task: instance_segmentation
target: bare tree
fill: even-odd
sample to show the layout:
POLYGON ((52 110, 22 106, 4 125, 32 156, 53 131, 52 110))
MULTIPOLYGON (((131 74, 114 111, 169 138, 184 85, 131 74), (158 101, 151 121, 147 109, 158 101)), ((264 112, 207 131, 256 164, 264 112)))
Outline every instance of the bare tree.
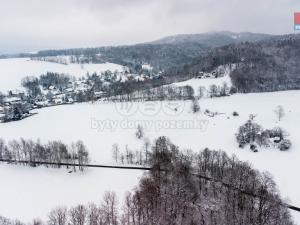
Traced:
POLYGON ((219 96, 218 95, 218 89, 217 85, 213 84, 209 86, 209 91, 211 99, 213 97, 219 96))
POLYGON ((205 95, 206 88, 204 86, 200 86, 198 92, 199 90, 199 98, 203 98, 205 95))
POLYGON ((67 223, 67 209, 64 207, 59 207, 54 209, 49 213, 48 220, 48 225, 66 225, 67 223))
POLYGON ((148 160, 150 152, 149 152, 151 145, 149 138, 144 138, 144 151, 145 161, 146 165, 148 162, 148 160))
POLYGON ((86 220, 87 225, 105 225, 102 217, 102 213, 100 208, 98 207, 93 203, 92 203, 87 206, 87 222, 86 220))
POLYGON ((279 105, 275 108, 274 112, 276 115, 279 121, 281 121, 281 119, 285 116, 285 112, 283 107, 280 105, 279 105))
POLYGON ((195 99, 193 99, 192 102, 192 112, 195 113, 199 112, 200 111, 200 107, 199 102, 195 99))
POLYGON ((118 223, 118 212, 117 208, 118 202, 115 192, 114 192, 109 191, 104 194, 103 201, 101 208, 102 209, 105 222, 105 225, 117 225, 118 223))
POLYGON ((120 152, 119 147, 117 143, 115 143, 114 145, 113 143, 112 150, 112 154, 113 158, 117 164, 118 161, 120 152))
POLYGON ((43 225, 44 224, 42 220, 38 218, 37 218, 33 220, 32 225, 43 225))
POLYGON ((87 210, 85 206, 83 205, 79 205, 75 207, 71 209, 70 209, 69 213, 70 217, 70 225, 85 225, 85 224, 87 217, 87 210))
POLYGON ((135 134, 138 139, 139 139, 143 138, 144 134, 144 130, 142 126, 140 125, 138 125, 137 128, 137 130, 135 134))

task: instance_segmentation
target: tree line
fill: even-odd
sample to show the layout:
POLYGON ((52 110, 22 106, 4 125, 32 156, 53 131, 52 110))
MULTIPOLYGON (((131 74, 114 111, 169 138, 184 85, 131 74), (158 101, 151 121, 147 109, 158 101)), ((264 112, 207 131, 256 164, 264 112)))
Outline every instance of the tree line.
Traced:
POLYGON ((238 44, 233 44, 216 48, 206 52, 206 53, 195 58, 190 62, 181 67, 176 67, 166 70, 164 76, 179 80, 181 76, 187 79, 187 76, 194 77, 198 75, 200 71, 211 71, 221 65, 235 64, 235 67, 230 75, 233 86, 236 88, 237 92, 243 93, 256 92, 264 92, 300 89, 300 80, 298 75, 300 66, 299 62, 300 36, 298 35, 282 35, 270 39, 257 42, 246 42, 238 44))
POLYGON ((287 209, 277 193, 276 186, 270 175, 256 171, 247 163, 240 161, 235 157, 230 157, 225 153, 221 151, 212 151, 208 149, 195 153, 188 151, 185 153, 172 143, 165 137, 159 137, 153 145, 150 157, 150 162, 153 170, 142 178, 139 185, 133 193, 127 195, 125 199, 125 222, 120 224, 132 225, 130 224, 190 224, 222 224, 226 225, 239 224, 293 224, 287 209), (218 182, 211 182, 201 177, 209 177, 218 182), (245 195, 242 191, 253 194, 251 195, 245 195), (252 196, 260 196, 257 199, 252 196), (231 184, 226 186, 222 184, 231 184))
MULTIPOLYGON (((0 137, 0 161, 9 161, 13 163, 32 166, 39 166, 40 163, 50 163, 45 165, 56 168, 60 168, 62 163, 73 165, 72 167, 73 171, 76 171, 76 165, 80 171, 84 171, 84 165, 88 164, 89 160, 89 153, 86 147, 82 141, 78 141, 69 145, 69 146, 60 141, 50 141, 46 144, 42 144, 39 140, 35 141, 31 140, 26 140, 22 138, 19 140, 12 140, 7 143, 2 139, 0 137)), ((69 168, 69 165, 66 166, 69 168)))
POLYGON ((206 225, 231 225, 236 224, 277 225, 293 225, 289 211, 279 195, 273 180, 268 173, 261 173, 253 168, 248 163, 240 161, 234 156, 230 157, 224 152, 205 149, 197 153, 180 149, 165 137, 159 137, 151 146, 151 151, 149 155, 149 160, 152 170, 141 178, 138 186, 132 191, 126 194, 121 208, 114 192, 106 192, 100 204, 78 205, 69 209, 62 207, 55 208, 49 214, 48 221, 34 220, 34 225, 145 225, 168 225, 172 224, 191 225, 197 224, 206 225))

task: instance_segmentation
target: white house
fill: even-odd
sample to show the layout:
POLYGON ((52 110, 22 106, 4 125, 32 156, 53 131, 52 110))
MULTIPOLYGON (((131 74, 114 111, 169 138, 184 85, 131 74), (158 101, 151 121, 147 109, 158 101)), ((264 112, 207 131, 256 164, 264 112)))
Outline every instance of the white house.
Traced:
POLYGON ((101 91, 97 92, 94 93, 96 98, 106 97, 107 96, 107 92, 101 91))
POLYGON ((4 100, 4 104, 6 105, 10 105, 18 103, 21 103, 21 98, 17 97, 6 97, 4 100))

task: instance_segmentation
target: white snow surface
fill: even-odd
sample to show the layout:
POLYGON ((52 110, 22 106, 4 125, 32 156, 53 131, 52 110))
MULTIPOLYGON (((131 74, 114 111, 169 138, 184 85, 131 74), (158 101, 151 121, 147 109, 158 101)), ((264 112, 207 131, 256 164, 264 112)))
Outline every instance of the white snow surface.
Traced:
POLYGON ((221 77, 215 78, 209 77, 211 78, 200 78, 202 79, 197 78, 193 78, 185 81, 180 82, 176 82, 169 85, 174 86, 180 87, 185 86, 190 86, 193 88, 195 97, 196 96, 199 96, 199 89, 200 87, 204 88, 203 93, 204 91, 204 96, 202 97, 208 97, 209 95, 209 90, 211 85, 216 85, 217 87, 221 87, 226 83, 229 89, 232 85, 232 83, 230 77, 230 71, 231 71, 229 67, 221 67, 221 66, 217 69, 223 69, 224 71, 224 75, 221 77))
POLYGON ((119 71, 123 71, 123 66, 116 64, 111 63, 97 64, 71 64, 65 65, 56 63, 41 61, 30 60, 29 58, 11 58, 9 59, 0 59, 0 91, 5 92, 9 90, 13 90, 21 88, 21 80, 26 76, 39 76, 48 72, 53 72, 69 74, 78 78, 84 76, 89 72, 91 74, 95 72, 99 73, 107 70, 111 70, 113 72, 117 70, 119 71))
MULTIPOLYGON (((221 149, 230 154, 236 154, 239 159, 249 161, 253 166, 261 171, 268 171, 273 175, 282 196, 289 199, 289 203, 300 206, 300 180, 293 176, 300 168, 300 153, 299 149, 300 145, 299 129, 300 119, 300 107, 297 103, 300 96, 300 91, 287 91, 283 92, 252 94, 239 94, 227 97, 200 100, 201 110, 207 109, 225 114, 213 117, 209 117, 201 113, 197 114, 191 113, 189 101, 183 102, 171 102, 171 109, 173 104, 178 104, 182 112, 175 112, 179 115, 172 115, 173 111, 168 111, 169 107, 168 102, 155 102, 156 110, 149 110, 149 103, 134 103, 130 106, 132 111, 127 118, 121 110, 125 103, 107 103, 101 102, 94 104, 89 103, 51 107, 37 110, 39 114, 21 121, 8 123, 0 125, 1 136, 7 140, 20 137, 35 139, 39 137, 43 141, 59 139, 67 143, 80 139, 85 142, 90 151, 93 162, 112 163, 111 152, 113 143, 118 143, 120 148, 124 151, 126 144, 131 150, 140 149, 144 143, 140 140, 136 140, 135 131, 133 124, 144 124, 145 129, 146 136, 152 140, 157 137, 163 135, 170 137, 171 141, 183 148, 189 148, 197 151, 207 147, 214 149, 221 149), (240 125, 246 121, 250 113, 257 114, 255 120, 265 128, 272 128, 276 126, 280 126, 289 132, 293 145, 291 150, 284 152, 274 149, 262 149, 256 154, 247 149, 238 149, 234 135, 240 125), (203 126, 205 130, 168 127, 172 121, 186 121, 195 119, 207 121, 207 126, 203 126), (113 121, 118 125, 112 130, 105 128, 96 130, 95 120, 104 122, 113 121), (286 111, 286 115, 281 122, 277 121, 274 110, 277 105, 282 105, 286 111), (237 111, 241 115, 237 117, 231 116, 233 111, 237 111), (155 130, 154 125, 150 126, 150 121, 157 125, 155 130), (125 124, 132 126, 126 128, 125 124), (148 129, 145 125, 148 121, 148 129), (164 123, 164 130, 161 123, 164 123)), ((18 169, 14 166, 2 166, 0 171, 1 187, 9 197, 20 193, 24 193, 24 198, 31 201, 32 207, 18 206, 20 210, 14 210, 22 198, 18 197, 0 203, 0 211, 12 216, 27 219, 38 215, 43 216, 55 205, 59 205, 61 201, 60 197, 64 196, 65 205, 71 205, 75 202, 93 200, 92 195, 97 199, 101 196, 106 186, 116 190, 128 190, 137 183, 137 177, 142 174, 125 171, 97 171, 93 170, 83 175, 70 175, 63 171, 26 168, 18 169), (72 189, 76 188, 77 182, 82 185, 80 190, 86 190, 75 196, 72 189), (128 185, 113 185, 124 177, 130 180, 128 185), (46 201, 42 201, 38 194, 46 194, 46 201), (56 179, 56 182, 44 183, 48 178, 56 179), (24 190, 28 190, 25 195, 24 190)))
POLYGON ((205 87, 206 90, 209 90, 209 87, 214 84, 218 86, 222 86, 225 82, 230 88, 231 86, 231 81, 229 75, 225 75, 225 76, 218 78, 204 78, 200 79, 194 78, 181 82, 178 82, 171 84, 179 87, 182 86, 187 86, 187 85, 191 86, 194 90, 195 93, 198 94, 198 91, 200 87, 205 87))
MULTIPOLYGON (((223 150, 230 154, 236 154, 239 159, 249 161, 254 167, 261 171, 267 171, 271 173, 283 198, 287 198, 290 204, 300 206, 300 180, 296 174, 300 169, 300 115, 300 104, 299 106, 300 91, 286 91, 282 92, 249 94, 237 94, 232 96, 219 98, 206 98, 199 101, 202 112, 206 109, 223 114, 211 118, 201 113, 195 114, 191 113, 191 105, 190 101, 170 102, 160 102, 112 103, 98 102, 94 104, 87 103, 52 107, 36 110, 38 114, 22 121, 0 124, 0 136, 7 140, 20 137, 36 139, 40 138, 42 142, 49 140, 61 140, 69 144, 73 141, 80 139, 84 141, 91 153, 92 163, 112 163, 111 151, 113 143, 117 143, 123 151, 126 145, 133 150, 140 149, 144 143, 134 136, 136 124, 142 124, 145 128, 145 135, 152 141, 159 136, 165 135, 182 148, 188 148, 197 151, 206 147, 223 150), (247 149, 239 149, 235 140, 235 134, 239 126, 246 122, 250 114, 257 114, 255 121, 265 128, 282 127, 290 134, 289 138, 293 144, 292 148, 286 152, 282 152, 276 149, 260 149, 258 153, 254 153, 247 149), (193 121, 203 121, 204 129, 196 129, 184 128, 179 123, 193 121), (282 121, 278 122, 273 110, 279 105, 283 105, 286 114, 282 121), (233 111, 237 111, 241 115, 237 117, 231 116, 233 111), (173 127, 174 123, 178 127, 173 127), (178 109, 175 113, 174 108, 178 109)), ((130 190, 137 184, 142 172, 96 169, 91 169, 82 174, 68 174, 66 170, 21 167, 9 165, 0 165, 0 188, 2 195, 0 203, 0 212, 5 216, 28 221, 35 217, 46 218, 48 211, 58 205, 72 206, 77 203, 83 203, 100 200, 105 190, 115 190, 121 197, 125 190, 130 190)), ((12 61, 21 60, 19 64, 27 68, 28 74, 34 70, 28 65, 33 64, 43 64, 34 68, 39 68, 45 72, 47 66, 60 67, 57 72, 62 72, 61 68, 68 66, 53 63, 37 62, 28 62, 23 59, 10 59, 6 69, 11 72, 12 79, 1 78, 7 85, 0 84, 3 88, 12 85, 15 90, 14 82, 25 75, 14 71, 12 61)), ((181 82, 174 85, 184 85, 188 84, 195 88, 217 82, 223 83, 229 77, 215 79, 198 79, 181 82)), ((293 213, 294 218, 300 223, 300 213, 293 213)), ((0 60, 0 70, 4 71, 1 66, 6 63, 0 60)))
POLYGON ((13 219, 15 218, 25 222, 30 222, 35 218, 39 218, 46 220, 51 209, 62 206, 72 207, 78 204, 87 204, 93 202, 99 205, 105 191, 115 191, 121 203, 126 192, 132 190, 133 186, 137 184, 139 178, 143 173, 139 171, 110 169, 89 169, 83 173, 74 173, 70 174, 64 169, 34 168, 19 166, 15 166, 0 164, 0 177, 4 179, 1 183, 0 187, 1 193, 0 211, 2 216, 13 219))

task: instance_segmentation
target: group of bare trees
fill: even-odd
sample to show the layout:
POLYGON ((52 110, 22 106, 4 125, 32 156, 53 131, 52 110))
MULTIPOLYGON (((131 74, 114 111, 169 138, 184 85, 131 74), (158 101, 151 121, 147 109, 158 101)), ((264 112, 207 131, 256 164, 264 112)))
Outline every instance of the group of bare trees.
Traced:
POLYGON ((125 149, 121 149, 118 144, 113 144, 112 149, 112 156, 115 162, 115 163, 119 164, 138 165, 148 165, 149 161, 149 156, 151 148, 150 147, 150 142, 147 140, 145 140, 143 146, 142 150, 133 150, 128 147, 128 145, 125 146, 125 149))
POLYGON ((140 165, 149 165, 150 161, 149 160, 151 152, 151 145, 150 141, 146 136, 145 138, 145 133, 144 128, 140 125, 138 125, 135 134, 136 138, 143 142, 142 148, 137 150, 131 150, 127 144, 124 149, 121 149, 119 145, 116 143, 112 145, 112 155, 113 159, 117 164, 140 165))
POLYGON ((197 153, 190 151, 182 151, 165 137, 159 137, 151 146, 151 151, 149 155, 149 162, 153 169, 141 178, 138 186, 133 191, 126 194, 122 207, 118 207, 118 201, 114 192, 106 192, 100 205, 93 204, 85 205, 78 205, 69 209, 60 206, 49 213, 48 221, 34 220, 33 225, 41 225, 45 224, 52 225, 169 225, 173 224, 190 225, 223 225, 244 224, 267 225, 293 225, 292 219, 286 206, 279 196, 274 182, 269 174, 259 172, 251 167, 248 163, 240 161, 235 157, 230 157, 224 152, 205 149, 197 153))
MULTIPOLYGON (((134 88, 123 94, 118 94, 116 95, 114 94, 109 97, 108 100, 117 101, 153 101, 174 100, 185 100, 192 99, 194 96, 194 91, 192 87, 188 85, 184 86, 179 86, 179 87, 171 85, 167 86, 162 86, 154 88, 147 88, 145 85, 141 90, 133 91, 131 90, 136 90, 136 88, 134 88)), ((127 83, 124 84, 127 85, 127 83)))
POLYGON ((36 166, 44 162, 48 166, 60 168, 62 163, 66 163, 68 167, 73 165, 73 169, 76 170, 75 164, 81 171, 84 169, 84 165, 89 162, 89 155, 88 151, 86 147, 82 141, 78 141, 74 143, 69 146, 65 144, 60 141, 50 141, 46 144, 42 144, 38 139, 38 141, 28 140, 22 138, 19 140, 12 140, 7 143, 2 139, 0 139, 0 161, 4 161, 11 162, 19 164, 26 164, 32 166, 36 166))
MULTIPOLYGON (((279 149, 282 151, 284 151, 289 150, 292 144, 291 141, 287 138, 287 134, 282 128, 278 127, 276 127, 272 129, 263 129, 260 125, 256 123, 250 118, 246 123, 239 127, 238 131, 236 135, 236 139, 238 143, 240 148, 242 148, 247 145, 249 144, 250 145, 250 149, 256 152, 257 152, 257 148, 256 145, 261 146, 267 147, 271 147, 271 146, 279 149)), ((280 116, 282 117, 281 113, 280 116)))
POLYGON ((69 62, 68 61, 66 58, 57 56, 58 57, 54 56, 48 56, 44 57, 31 57, 31 60, 38 61, 50 62, 55 63, 66 65, 68 65, 69 62))
POLYGON ((225 152, 217 151, 211 151, 207 149, 198 153, 183 153, 165 137, 159 137, 152 147, 152 151, 150 160, 153 170, 142 178, 138 187, 134 192, 126 196, 124 204, 124 216, 125 220, 120 224, 129 225, 139 225, 146 224, 153 225, 178 224, 187 225, 194 224, 215 225, 250 224, 287 225, 292 223, 288 210, 278 195, 272 178, 267 174, 262 174, 255 170, 247 163, 242 162, 234 157, 228 157, 225 152))
POLYGON ((127 225, 158 224, 162 225, 167 224, 222 224, 226 225, 239 224, 272 224, 276 225, 285 224, 293 224, 288 211, 285 205, 278 196, 276 186, 270 175, 266 173, 262 174, 254 169, 247 163, 240 161, 235 157, 229 157, 225 152, 206 149, 197 153, 190 151, 184 152, 171 143, 166 137, 159 137, 151 147, 147 154, 148 158, 147 164, 153 167, 152 171, 141 179, 139 187, 132 193, 128 194, 125 198, 122 224, 127 225))
MULTIPOLYGON (((80 204, 76 206, 69 208, 63 206, 57 207, 53 209, 49 212, 47 221, 44 221, 38 218, 32 221, 31 225, 119 225, 121 221, 120 218, 121 218, 118 205, 118 200, 115 192, 107 191, 104 195, 102 201, 98 204, 92 203, 85 205, 80 204)), ((18 220, 10 220, 6 218, 0 216, 0 225, 26 225, 23 223, 18 220)))
POLYGON ((69 209, 65 207, 58 207, 54 209, 49 213, 48 218, 47 224, 50 225, 115 225, 119 224, 118 200, 116 194, 113 192, 106 192, 103 197, 103 199, 100 205, 96 205, 95 203, 91 203, 87 205, 78 205, 69 209))

